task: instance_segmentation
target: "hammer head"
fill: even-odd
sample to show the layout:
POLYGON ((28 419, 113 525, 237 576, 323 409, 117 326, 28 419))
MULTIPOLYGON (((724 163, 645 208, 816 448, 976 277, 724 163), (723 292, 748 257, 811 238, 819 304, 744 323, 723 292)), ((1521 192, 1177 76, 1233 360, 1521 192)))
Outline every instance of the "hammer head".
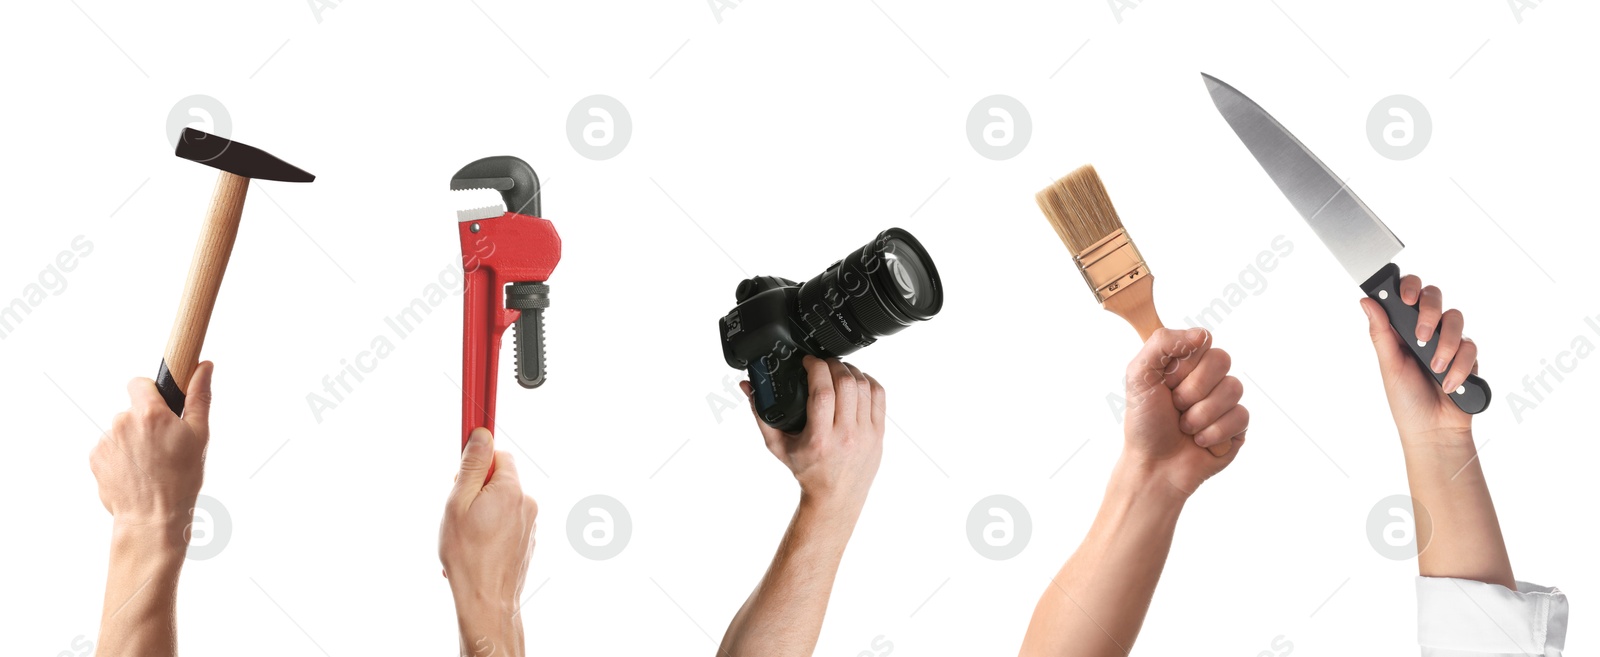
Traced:
POLYGON ((213 167, 245 178, 291 182, 313 182, 314 176, 257 148, 190 128, 185 128, 174 152, 178 157, 203 163, 213 167))

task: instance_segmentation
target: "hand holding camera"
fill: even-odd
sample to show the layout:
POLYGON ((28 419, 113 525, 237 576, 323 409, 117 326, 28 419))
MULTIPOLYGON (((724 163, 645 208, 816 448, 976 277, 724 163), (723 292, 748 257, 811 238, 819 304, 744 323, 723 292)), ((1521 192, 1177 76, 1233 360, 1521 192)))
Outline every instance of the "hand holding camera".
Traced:
MULTIPOLYGON (((813 502, 831 510, 860 511, 880 462, 886 418, 886 394, 883 386, 854 366, 835 359, 824 360, 807 355, 802 360, 810 394, 806 400, 808 423, 798 434, 784 432, 763 422, 758 424, 768 449, 793 472, 802 487, 803 503, 813 502)), ((741 381, 741 387, 751 400, 754 413, 753 385, 741 381)))
POLYGON ((736 293, 738 305, 718 321, 725 359, 730 367, 748 370, 755 413, 766 424, 786 433, 797 433, 807 425, 807 375, 800 363, 805 354, 822 359, 844 357, 918 321, 928 320, 942 308, 942 286, 935 265, 919 242, 907 231, 892 227, 802 285, 780 277, 758 276, 741 282, 736 293))

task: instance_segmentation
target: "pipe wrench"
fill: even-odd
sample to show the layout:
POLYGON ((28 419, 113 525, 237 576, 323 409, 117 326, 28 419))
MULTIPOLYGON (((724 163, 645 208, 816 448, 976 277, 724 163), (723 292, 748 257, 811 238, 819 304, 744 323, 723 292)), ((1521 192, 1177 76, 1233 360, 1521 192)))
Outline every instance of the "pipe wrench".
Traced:
POLYGON ((513 156, 495 156, 477 160, 459 170, 451 179, 451 190, 492 189, 500 193, 505 207, 493 206, 458 211, 458 226, 464 275, 464 305, 462 375, 462 447, 473 429, 481 427, 494 431, 497 368, 502 336, 508 327, 514 327, 516 381, 524 388, 537 388, 545 381, 545 353, 542 312, 549 306, 547 279, 560 260, 561 242, 552 222, 540 217, 540 190, 537 175, 527 163, 513 156))

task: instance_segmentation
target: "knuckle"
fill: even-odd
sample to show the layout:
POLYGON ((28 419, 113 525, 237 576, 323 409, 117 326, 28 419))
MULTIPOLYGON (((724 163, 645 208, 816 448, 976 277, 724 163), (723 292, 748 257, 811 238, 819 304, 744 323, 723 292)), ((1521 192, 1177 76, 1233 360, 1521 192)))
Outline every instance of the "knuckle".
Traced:
MULTIPOLYGON (((1192 400, 1191 396, 1174 391, 1172 399, 1174 409, 1178 411, 1179 417, 1180 428, 1187 428, 1188 426, 1185 421, 1199 404, 1199 400, 1192 400)), ((1129 405, 1133 405, 1132 395, 1130 396, 1129 405)))
POLYGON ((1244 390, 1244 387, 1241 380, 1236 377, 1230 375, 1224 377, 1220 384, 1224 389, 1228 393, 1235 398, 1241 397, 1244 390))
POLYGON ((839 377, 835 382, 835 387, 839 394, 847 396, 855 394, 857 385, 856 381, 853 377, 847 376, 839 377))
POLYGON ((1231 371, 1232 359, 1231 355, 1226 350, 1219 348, 1214 348, 1209 353, 1214 355, 1207 357, 1215 358, 1218 366, 1224 371, 1231 371))

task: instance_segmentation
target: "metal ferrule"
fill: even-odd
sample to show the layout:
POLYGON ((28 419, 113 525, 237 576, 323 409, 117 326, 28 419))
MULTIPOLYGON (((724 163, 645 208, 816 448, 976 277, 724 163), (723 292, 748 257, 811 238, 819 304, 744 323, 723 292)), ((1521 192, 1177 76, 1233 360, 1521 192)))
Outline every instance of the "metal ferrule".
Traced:
POLYGON ((1126 286, 1150 274, 1141 255, 1123 229, 1117 229, 1074 257, 1085 280, 1096 296, 1098 301, 1103 303, 1126 286))

